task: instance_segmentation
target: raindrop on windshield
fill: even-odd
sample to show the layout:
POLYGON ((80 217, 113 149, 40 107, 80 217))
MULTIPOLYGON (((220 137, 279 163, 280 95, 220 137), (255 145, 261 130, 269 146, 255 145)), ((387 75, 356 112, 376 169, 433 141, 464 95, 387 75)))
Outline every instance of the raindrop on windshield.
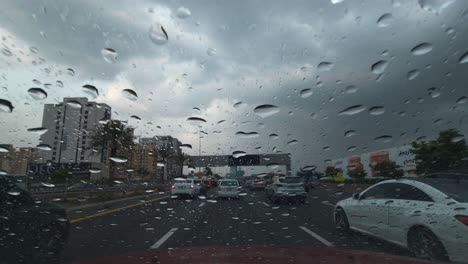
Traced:
POLYGON ((132 115, 129 117, 137 120, 141 120, 141 118, 140 117, 135 115, 132 115))
POLYGON ((461 141, 465 139, 463 135, 459 135, 454 137, 451 139, 451 142, 454 143, 461 141))
POLYGON ((277 163, 271 163, 266 166, 270 169, 275 169, 279 167, 279 164, 277 163))
POLYGON ((47 92, 40 88, 32 88, 28 89, 28 92, 31 97, 36 100, 42 100, 46 98, 47 98, 47 92))
POLYGON ((118 53, 114 49, 110 48, 105 48, 101 50, 101 54, 104 60, 108 63, 112 64, 116 62, 118 53))
POLYGON ((4 147, 3 147, 0 146, 0 153, 6 153, 10 151, 6 148, 4 147))
POLYGON ((255 108, 254 111, 257 115, 263 118, 265 118, 273 115, 279 112, 280 110, 280 108, 274 105, 270 105, 266 104, 264 105, 260 105, 255 108))
POLYGON ((181 144, 179 148, 184 149, 192 149, 192 145, 190 144, 181 144))
POLYGON ((462 104, 468 102, 468 98, 465 96, 460 97, 459 99, 457 99, 456 103, 458 104, 462 104))
POLYGON ((68 67, 67 72, 70 76, 75 76, 75 71, 73 69, 69 68, 68 67))
POLYGON ((339 112, 339 115, 353 115, 357 114, 366 110, 366 107, 362 105, 356 105, 347 108, 339 112))
POLYGON ((421 43, 412 48, 411 51, 412 54, 417 56, 426 54, 432 51, 433 47, 432 44, 428 43, 421 43))
POLYGON ((438 88, 432 87, 428 89, 429 96, 433 97, 431 98, 436 98, 440 96, 441 94, 438 88))
POLYGON ((71 101, 67 101, 66 104, 66 105, 72 107, 70 108, 80 109, 82 107, 81 103, 75 100, 69 100, 71 101))
POLYGON ((351 146, 346 150, 349 152, 355 151, 357 148, 356 146, 351 146))
POLYGON ((207 50, 207 54, 210 56, 215 56, 216 54, 217 53, 215 48, 208 48, 207 50))
POLYGON ((97 168, 93 168, 89 169, 89 172, 94 174, 102 172, 101 171, 101 170, 97 168))
POLYGON ((342 3, 344 0, 330 0, 331 3, 334 4, 342 3))
POLYGON ((302 98, 306 98, 310 97, 313 93, 312 89, 308 88, 304 89, 300 91, 300 95, 302 98))
POLYGON ((286 143, 289 145, 294 145, 298 144, 298 141, 296 140, 292 140, 286 143))
POLYGON ((346 137, 351 137, 357 134, 355 130, 349 130, 345 132, 344 135, 346 137))
POLYGON ((199 117, 190 117, 186 119, 188 120, 187 121, 191 122, 195 124, 205 123, 208 122, 204 119, 199 117))
POLYGON ((238 102, 233 105, 234 108, 238 108, 246 106, 247 104, 242 102, 238 102))
POLYGON ((330 62, 320 62, 317 67, 318 71, 321 72, 327 71, 331 70, 334 66, 334 64, 330 62))
POLYGON ((96 87, 92 85, 86 84, 82 86, 82 88, 83 92, 84 92, 92 96, 94 97, 92 98, 97 98, 95 97, 99 96, 99 93, 96 87))
POLYGON ((468 52, 465 53, 460 57, 458 62, 460 63, 458 64, 463 64, 468 62, 468 52))
POLYGON ((385 113, 385 108, 382 106, 374 106, 369 109, 369 114, 374 115, 380 115, 384 113, 385 113))
POLYGON ((40 144, 36 146, 36 148, 41 150, 48 151, 52 150, 52 147, 50 145, 46 144, 40 144))
POLYGON ((149 37, 154 44, 161 45, 166 44, 168 41, 168 35, 164 28, 161 24, 156 22, 157 23, 152 24, 149 30, 149 37))
POLYGON ((418 0, 418 2, 420 6, 423 10, 437 14, 441 12, 442 10, 446 8, 454 2, 456 2, 453 0, 418 0))
POLYGON ((135 101, 138 99, 137 93, 134 90, 130 89, 126 89, 122 90, 122 92, 123 96, 130 100, 135 101))
POLYGON ((14 108, 11 102, 7 100, 3 99, 0 99, 0 112, 12 113, 10 112, 12 112, 14 108))
POLYGON ((418 70, 412 70, 407 73, 407 78, 408 80, 412 80, 416 78, 420 73, 420 71, 418 70))
POLYGON ((128 159, 123 157, 109 157, 109 159, 117 163, 124 163, 128 161, 128 159))
POLYGON ((183 19, 187 18, 191 15, 191 11, 188 8, 184 7, 179 7, 176 12, 177 17, 181 19, 183 19))
POLYGON ((279 138, 280 137, 276 134, 271 134, 269 135, 270 139, 271 139, 275 140, 279 138))
POLYGON ((392 141, 392 136, 387 135, 384 135, 382 136, 377 137, 373 140, 383 143, 387 143, 392 141))
POLYGON ((384 14, 378 18, 377 23, 378 27, 387 27, 392 23, 393 23, 394 18, 393 18, 392 14, 388 13, 386 13, 384 14))
POLYGON ((350 85, 345 88, 345 93, 348 94, 356 93, 357 91, 357 87, 353 85, 350 85))
POLYGON ((241 138, 255 138, 259 136, 260 135, 256 132, 246 132, 240 131, 235 134, 235 135, 241 138))
POLYGON ((388 65, 388 62, 384 60, 380 60, 372 65, 371 68, 372 73, 377 74, 382 74, 384 72, 388 65))
POLYGON ((39 127, 35 128, 28 128, 27 131, 33 133, 41 135, 48 131, 48 129, 44 127, 39 127))
POLYGON ((248 155, 247 154, 246 152, 242 151, 234 151, 232 154, 232 155, 234 158, 238 158, 244 156, 248 155))
POLYGON ((41 182, 42 185, 46 187, 51 188, 55 187, 55 185, 51 183, 41 182))
POLYGON ((310 165, 312 166, 306 166, 302 168, 302 171, 311 171, 316 169, 316 166, 310 165))

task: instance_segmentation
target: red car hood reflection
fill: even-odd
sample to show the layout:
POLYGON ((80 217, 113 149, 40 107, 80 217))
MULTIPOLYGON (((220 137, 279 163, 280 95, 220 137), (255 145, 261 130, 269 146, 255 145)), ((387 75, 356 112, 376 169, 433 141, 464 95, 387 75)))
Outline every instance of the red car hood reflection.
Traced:
POLYGON ((121 264, 125 263, 136 264, 144 263, 153 264, 171 264, 176 263, 187 264, 191 263, 195 264, 220 263, 236 264, 261 263, 275 264, 300 263, 339 263, 354 264, 359 263, 366 264, 385 263, 389 264, 394 263, 435 263, 406 257, 390 255, 376 252, 369 252, 354 250, 334 248, 300 247, 258 246, 214 246, 212 247, 198 247, 180 248, 168 250, 152 250, 136 252, 123 256, 113 256, 70 262, 74 264, 99 264, 104 263, 121 264))

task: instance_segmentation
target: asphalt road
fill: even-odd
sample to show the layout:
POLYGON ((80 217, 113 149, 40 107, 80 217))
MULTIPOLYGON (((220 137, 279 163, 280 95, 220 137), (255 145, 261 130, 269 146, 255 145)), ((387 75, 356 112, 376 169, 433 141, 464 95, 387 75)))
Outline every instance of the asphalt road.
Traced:
POLYGON ((360 234, 345 235, 335 229, 332 219, 334 203, 348 196, 333 189, 312 189, 305 204, 275 204, 266 200, 263 191, 249 191, 239 200, 219 200, 212 198, 210 193, 205 197, 192 200, 188 199, 174 199, 163 193, 152 194, 142 198, 128 199, 119 202, 85 208, 72 209, 68 214, 72 221, 69 241, 62 258, 67 262, 100 256, 123 255, 127 253, 154 248, 164 249, 186 247, 218 245, 295 245, 325 247, 341 247, 382 252, 400 255, 408 255, 407 251, 391 244, 360 234))

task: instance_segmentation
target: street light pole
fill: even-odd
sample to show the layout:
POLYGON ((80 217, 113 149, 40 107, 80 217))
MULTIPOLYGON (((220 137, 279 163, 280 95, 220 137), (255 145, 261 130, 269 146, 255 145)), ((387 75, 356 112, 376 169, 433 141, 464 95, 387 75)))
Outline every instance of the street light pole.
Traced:
MULTIPOLYGON (((201 126, 199 126, 199 163, 201 159, 201 126)), ((201 172, 201 168, 199 165, 199 172, 201 172)))

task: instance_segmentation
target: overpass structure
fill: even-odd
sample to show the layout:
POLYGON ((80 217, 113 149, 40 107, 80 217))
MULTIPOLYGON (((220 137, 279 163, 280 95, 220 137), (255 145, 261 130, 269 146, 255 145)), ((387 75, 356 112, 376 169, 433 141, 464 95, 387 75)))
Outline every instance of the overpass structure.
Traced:
POLYGON ((286 174, 291 170, 291 160, 290 153, 286 153, 284 154, 262 154, 254 155, 256 154, 242 156, 237 158, 231 155, 214 155, 192 156, 190 158, 192 166, 197 167, 222 167, 227 166, 231 167, 244 166, 267 166, 273 168, 281 165, 286 166, 286 174))

